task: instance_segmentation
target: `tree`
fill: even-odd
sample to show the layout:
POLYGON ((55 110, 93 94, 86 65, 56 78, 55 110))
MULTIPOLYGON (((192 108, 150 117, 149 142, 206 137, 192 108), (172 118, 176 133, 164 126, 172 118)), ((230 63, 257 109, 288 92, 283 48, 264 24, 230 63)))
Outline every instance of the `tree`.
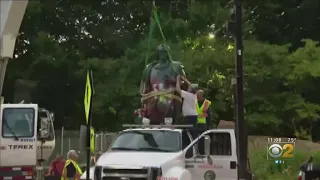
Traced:
MULTIPOLYGON (((213 118, 216 124, 221 119, 234 120, 233 93, 231 81, 234 76, 234 57, 233 40, 225 29, 225 23, 229 20, 231 5, 221 1, 188 1, 188 3, 173 1, 157 2, 157 11, 159 15, 162 29, 166 39, 164 40, 157 25, 150 40, 148 35, 152 4, 148 1, 117 2, 107 3, 103 1, 90 2, 86 1, 73 2, 67 1, 31 1, 28 7, 18 40, 16 52, 17 57, 9 64, 5 92, 6 100, 14 90, 12 84, 18 78, 22 78, 37 81, 38 85, 34 99, 37 103, 54 111, 57 118, 56 126, 64 126, 77 129, 79 125, 84 123, 83 101, 85 82, 85 73, 88 68, 92 69, 96 94, 93 106, 93 125, 102 129, 115 130, 120 129, 122 123, 130 123, 134 120, 133 111, 140 107, 139 84, 143 68, 154 59, 154 50, 158 44, 166 42, 170 45, 173 59, 181 61, 185 67, 188 78, 205 89, 206 97, 212 101, 213 118), (208 33, 215 34, 215 39, 208 39, 208 33)), ((308 139, 318 119, 320 100, 317 94, 319 79, 319 66, 317 66, 320 49, 315 41, 307 40, 300 43, 302 36, 300 32, 291 37, 280 22, 288 22, 294 27, 301 11, 293 9, 283 3, 262 2, 256 9, 256 2, 247 1, 245 15, 245 80, 245 116, 249 123, 250 134, 295 136, 308 139), (288 15, 277 16, 283 11, 288 15)), ((317 39, 312 26, 306 21, 306 32, 310 32, 310 38, 317 39)), ((313 2, 305 0, 303 4, 303 13, 309 7, 314 6, 313 2)), ((294 28, 289 30, 294 34, 294 28)))
POLYGON ((317 8, 320 4, 320 2, 312 0, 292 1, 276 1, 272 0, 254 1, 250 0, 245 2, 245 8, 249 15, 250 22, 254 24, 253 34, 257 36, 258 39, 264 41, 277 44, 283 44, 292 43, 292 47, 291 50, 294 50, 304 45, 300 40, 304 38, 309 38, 318 41, 320 40, 319 27, 315 25, 318 24, 320 20, 320 14, 317 8))

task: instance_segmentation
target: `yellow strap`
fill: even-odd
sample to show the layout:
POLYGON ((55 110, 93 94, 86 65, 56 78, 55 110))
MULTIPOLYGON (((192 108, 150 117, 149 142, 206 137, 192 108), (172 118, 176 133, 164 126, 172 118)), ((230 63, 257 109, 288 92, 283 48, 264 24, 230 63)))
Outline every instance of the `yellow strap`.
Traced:
POLYGON ((165 91, 153 91, 147 94, 142 94, 142 95, 141 101, 144 101, 153 97, 158 96, 164 96, 170 98, 175 99, 181 102, 182 102, 182 101, 181 97, 178 96, 173 94, 174 90, 167 90, 165 91))
POLYGON ((78 164, 76 163, 75 165, 77 170, 80 175, 82 175, 83 172, 82 171, 78 164))
POLYGON ((144 97, 155 96, 166 94, 168 93, 172 93, 176 90, 172 89, 168 89, 170 90, 157 91, 153 91, 145 94, 141 94, 143 98, 144 97))
POLYGON ((73 161, 69 159, 67 160, 66 161, 64 167, 68 166, 68 165, 73 161))

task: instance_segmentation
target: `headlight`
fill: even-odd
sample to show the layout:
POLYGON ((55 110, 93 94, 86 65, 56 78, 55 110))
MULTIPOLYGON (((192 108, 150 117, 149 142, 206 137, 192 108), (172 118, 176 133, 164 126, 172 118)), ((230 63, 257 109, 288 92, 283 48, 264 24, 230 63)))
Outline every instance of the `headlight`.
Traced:
POLYGON ((156 167, 152 167, 150 168, 151 174, 151 179, 153 180, 157 180, 157 177, 162 176, 162 172, 161 168, 156 167))

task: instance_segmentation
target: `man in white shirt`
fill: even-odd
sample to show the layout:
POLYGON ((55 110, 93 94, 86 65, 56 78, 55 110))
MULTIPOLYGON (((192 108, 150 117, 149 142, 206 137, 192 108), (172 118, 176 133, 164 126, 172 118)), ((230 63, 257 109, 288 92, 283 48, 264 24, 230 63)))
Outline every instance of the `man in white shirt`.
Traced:
POLYGON ((197 97, 196 92, 192 87, 192 85, 185 77, 181 76, 177 76, 176 89, 176 91, 180 94, 183 99, 182 109, 182 113, 184 117, 184 121, 188 122, 187 123, 187 124, 191 124, 195 126, 197 123, 197 113, 196 109, 197 97), (181 80, 185 81, 186 84, 187 82, 188 87, 186 88, 181 88, 181 80))

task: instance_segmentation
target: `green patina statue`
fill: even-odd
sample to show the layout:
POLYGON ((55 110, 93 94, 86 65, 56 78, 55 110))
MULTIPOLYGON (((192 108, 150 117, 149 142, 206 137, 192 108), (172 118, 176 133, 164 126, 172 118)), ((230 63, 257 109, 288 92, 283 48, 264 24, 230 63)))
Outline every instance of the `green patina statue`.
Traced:
POLYGON ((168 52, 170 48, 166 45, 162 44, 157 47, 157 60, 147 65, 143 72, 143 77, 141 82, 140 91, 142 95, 143 111, 143 117, 149 118, 151 124, 163 124, 166 117, 172 117, 174 123, 180 119, 181 115, 181 98, 176 94, 175 90, 176 84, 176 80, 178 75, 185 76, 184 68, 182 64, 178 61, 170 61, 168 52))

